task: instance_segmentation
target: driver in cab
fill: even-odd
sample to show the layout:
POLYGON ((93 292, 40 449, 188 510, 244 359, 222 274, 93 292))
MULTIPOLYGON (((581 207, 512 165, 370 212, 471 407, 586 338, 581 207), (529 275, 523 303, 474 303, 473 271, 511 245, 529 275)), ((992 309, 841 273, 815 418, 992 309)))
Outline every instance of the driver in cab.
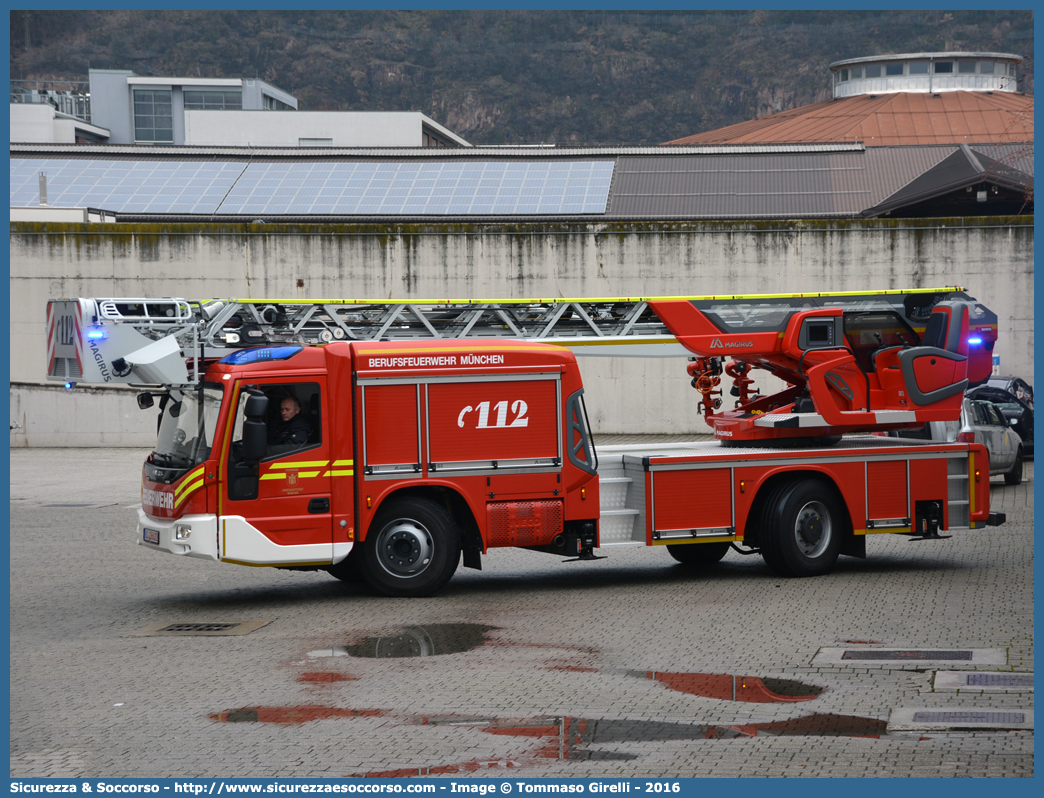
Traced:
POLYGON ((270 425, 268 432, 267 456, 280 454, 300 449, 307 445, 311 432, 310 424, 301 416, 301 404, 295 397, 285 397, 280 404, 280 415, 281 423, 270 425))

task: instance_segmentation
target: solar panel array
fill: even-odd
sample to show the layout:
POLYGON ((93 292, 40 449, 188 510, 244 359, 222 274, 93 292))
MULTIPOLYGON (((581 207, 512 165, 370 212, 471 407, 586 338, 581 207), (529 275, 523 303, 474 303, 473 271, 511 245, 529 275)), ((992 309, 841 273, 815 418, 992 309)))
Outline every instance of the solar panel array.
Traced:
POLYGON ((10 175, 11 207, 36 206, 39 202, 39 173, 46 174, 48 205, 52 207, 88 207, 123 213, 211 214, 216 212, 222 200, 247 165, 241 163, 70 159, 12 159, 10 175))
POLYGON ((614 161, 493 162, 489 161, 267 163, 58 159, 11 159, 11 207, 25 207, 39 204, 39 172, 47 174, 48 204, 53 207, 90 207, 123 213, 263 215, 519 215, 604 214, 614 167, 614 161))

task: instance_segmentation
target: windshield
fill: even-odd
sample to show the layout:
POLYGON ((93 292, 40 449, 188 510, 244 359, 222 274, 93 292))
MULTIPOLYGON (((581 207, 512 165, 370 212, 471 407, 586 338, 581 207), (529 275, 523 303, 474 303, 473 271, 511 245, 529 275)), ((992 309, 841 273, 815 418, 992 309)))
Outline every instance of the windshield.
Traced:
POLYGON ((169 483, 174 481, 190 469, 202 463, 209 457, 223 397, 222 386, 217 384, 205 384, 198 389, 183 390, 173 389, 160 400, 161 411, 157 444, 149 460, 148 477, 153 481, 169 483))

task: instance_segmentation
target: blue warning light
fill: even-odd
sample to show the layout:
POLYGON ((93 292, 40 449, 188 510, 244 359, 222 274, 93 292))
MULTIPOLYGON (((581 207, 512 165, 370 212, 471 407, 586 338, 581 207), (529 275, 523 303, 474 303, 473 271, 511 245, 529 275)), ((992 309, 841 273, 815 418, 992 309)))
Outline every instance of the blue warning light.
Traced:
POLYGON ((304 347, 288 345, 289 346, 262 347, 238 350, 222 359, 219 363, 234 365, 239 365, 288 359, 302 351, 304 347))

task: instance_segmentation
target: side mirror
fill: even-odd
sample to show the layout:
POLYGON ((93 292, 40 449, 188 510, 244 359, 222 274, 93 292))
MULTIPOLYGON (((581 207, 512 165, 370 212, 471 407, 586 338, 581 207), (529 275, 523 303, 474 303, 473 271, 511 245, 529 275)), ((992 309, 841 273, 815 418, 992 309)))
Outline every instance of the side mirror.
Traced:
POLYGON ((154 400, 151 393, 146 392, 144 393, 138 394, 136 398, 139 409, 145 410, 154 406, 154 400))
POLYGON ((244 460, 249 462, 261 460, 265 456, 267 448, 267 429, 264 421, 248 417, 243 423, 242 456, 244 460))
POLYGON ((269 398, 261 393, 252 391, 245 402, 244 411, 245 419, 243 423, 242 455, 244 460, 251 462, 257 462, 265 456, 267 448, 267 428, 265 420, 269 398))
POLYGON ((259 419, 263 421, 267 413, 268 397, 260 393, 251 393, 245 402, 244 414, 247 419, 255 420, 259 419))

